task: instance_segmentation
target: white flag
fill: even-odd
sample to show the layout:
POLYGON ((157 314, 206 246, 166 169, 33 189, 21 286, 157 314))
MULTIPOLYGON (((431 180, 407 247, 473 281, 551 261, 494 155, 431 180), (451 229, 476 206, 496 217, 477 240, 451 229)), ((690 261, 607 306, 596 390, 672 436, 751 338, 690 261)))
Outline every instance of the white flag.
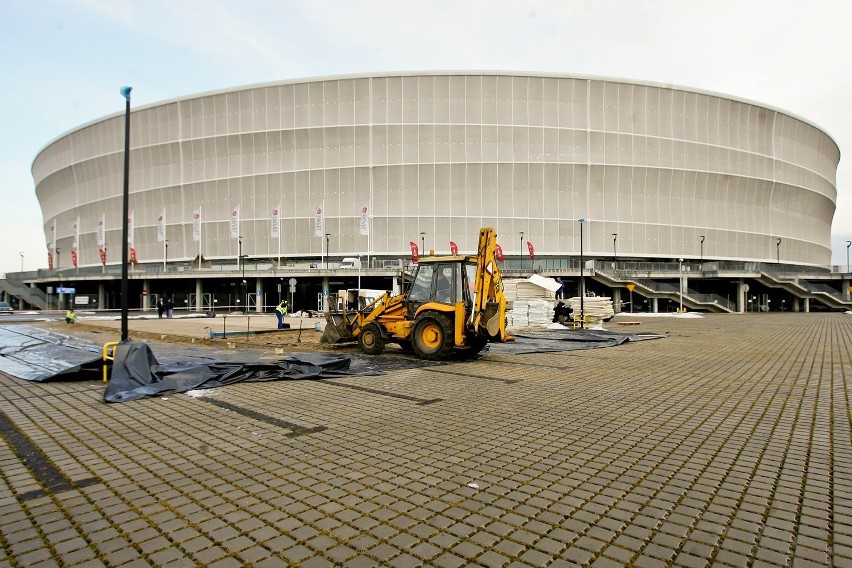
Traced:
POLYGON ((240 230, 239 223, 240 225, 239 214, 239 207, 237 207, 232 210, 231 214, 230 223, 230 231, 232 239, 238 239, 240 235, 240 230))
POLYGON ((201 238, 201 205, 193 211, 193 241, 200 242, 201 238))
POLYGON ((134 244, 134 213, 132 210, 129 214, 127 221, 127 243, 130 248, 133 248, 134 244))
POLYGON ((102 248, 105 244, 105 214, 103 214, 101 218, 98 222, 97 233, 97 245, 102 248))
POLYGON ((281 206, 280 204, 272 210, 271 227, 271 238, 280 238, 280 214, 281 206))
POLYGON ((157 242, 164 242, 166 239, 166 212, 164 208, 162 214, 158 217, 157 224, 157 242))
POLYGON ((314 235, 320 237, 324 236, 325 230, 325 215, 323 205, 316 208, 314 235))
POLYGON ((362 208, 361 212, 360 227, 359 231, 360 235, 369 235, 369 200, 362 208))
POLYGON ((72 249, 77 249, 79 244, 79 216, 72 225, 72 249))

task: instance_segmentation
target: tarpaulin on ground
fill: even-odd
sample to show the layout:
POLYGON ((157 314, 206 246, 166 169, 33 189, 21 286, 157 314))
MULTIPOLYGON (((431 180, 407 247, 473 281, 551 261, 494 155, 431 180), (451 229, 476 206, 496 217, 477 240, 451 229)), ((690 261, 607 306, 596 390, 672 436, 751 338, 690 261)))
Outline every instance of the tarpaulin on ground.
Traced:
POLYGON ((302 354, 265 362, 212 362, 200 364, 195 362, 160 364, 147 343, 125 341, 117 347, 109 383, 103 399, 108 402, 122 402, 169 393, 180 393, 192 390, 214 388, 242 382, 262 382, 266 381, 331 378, 354 375, 349 370, 351 360, 348 356, 329 354, 302 354))
POLYGON ((80 341, 73 337, 47 330, 25 325, 0 326, 0 372, 30 381, 43 382, 51 380, 66 380, 74 378, 91 378, 91 375, 83 377, 81 371, 85 369, 93 371, 99 368, 102 360, 101 347, 80 341))
POLYGON ((522 354, 542 352, 553 352, 610 347, 623 344, 624 342, 663 338, 667 335, 649 334, 635 334, 614 332, 600 329, 549 329, 545 331, 515 333, 516 341, 507 343, 490 343, 488 352, 492 354, 522 354))

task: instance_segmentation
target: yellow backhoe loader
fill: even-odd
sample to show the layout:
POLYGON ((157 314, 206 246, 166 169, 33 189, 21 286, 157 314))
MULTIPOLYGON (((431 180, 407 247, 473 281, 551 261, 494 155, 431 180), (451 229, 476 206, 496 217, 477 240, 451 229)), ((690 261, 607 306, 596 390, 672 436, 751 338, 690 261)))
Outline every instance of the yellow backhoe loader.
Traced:
POLYGON ((398 343, 404 350, 412 350, 420 357, 426 359, 443 359, 454 353, 475 354, 481 351, 488 342, 506 342, 515 339, 506 333, 506 300, 496 255, 497 250, 496 233, 491 227, 480 230, 477 256, 426 256, 419 259, 410 287, 402 295, 392 296, 387 292, 362 309, 347 310, 345 304, 342 310, 327 314, 327 324, 321 341, 331 343, 358 342, 361 349, 367 354, 380 354, 388 342, 398 343))

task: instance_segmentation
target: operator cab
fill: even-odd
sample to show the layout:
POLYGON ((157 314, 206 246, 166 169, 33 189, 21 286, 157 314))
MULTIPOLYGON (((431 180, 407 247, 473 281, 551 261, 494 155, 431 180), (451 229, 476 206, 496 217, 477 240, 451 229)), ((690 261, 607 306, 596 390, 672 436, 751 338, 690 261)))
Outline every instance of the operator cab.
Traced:
POLYGON ((474 259, 463 257, 452 257, 452 261, 445 258, 437 258, 433 261, 421 259, 416 269, 412 283, 407 298, 408 313, 412 317, 421 306, 427 303, 432 302, 448 305, 454 305, 460 302, 464 302, 466 311, 470 312, 473 306, 472 287, 476 273, 476 265, 474 259))

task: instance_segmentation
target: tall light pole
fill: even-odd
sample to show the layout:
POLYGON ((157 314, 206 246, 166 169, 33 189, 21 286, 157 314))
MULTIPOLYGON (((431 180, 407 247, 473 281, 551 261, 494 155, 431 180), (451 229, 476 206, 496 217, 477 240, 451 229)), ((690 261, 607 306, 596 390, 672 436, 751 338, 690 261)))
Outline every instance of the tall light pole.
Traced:
POLYGON ((580 225, 580 276, 581 274, 580 283, 581 281, 580 290, 580 328, 584 330, 584 307, 585 285, 584 257, 583 246, 583 230, 586 219, 581 217, 578 221, 580 225))
MULTIPOLYGON (((21 260, 21 272, 25 271, 24 270, 24 254, 22 251, 18 254, 20 254, 21 260)), ((847 260, 848 258, 848 250, 847 252, 847 260)))
MULTIPOLYGON (((847 247, 847 273, 851 272, 850 271, 850 254, 849 249, 850 251, 850 246, 852 246, 852 241, 848 240, 846 241, 847 247)), ((23 268, 22 266, 22 270, 23 272, 23 268)))
POLYGON ((326 240, 326 251, 325 264, 326 264, 325 268, 328 269, 328 265, 329 247, 329 242, 331 234, 327 233, 325 234, 326 240))
POLYGON ((523 264, 523 252, 524 232, 522 231, 519 232, 520 238, 519 259, 520 265, 518 270, 522 270, 523 264))
POLYGON ((121 301, 121 342, 127 341, 128 337, 128 229, 129 205, 129 173, 130 155, 129 151, 130 143, 130 120, 131 104, 130 94, 133 87, 123 86, 120 90, 121 95, 126 99, 125 128, 124 167, 123 188, 122 217, 122 244, 121 301))
POLYGON ((683 313, 683 281, 682 268, 683 258, 679 258, 679 308, 678 313, 683 313))
POLYGON ((700 261, 703 262, 703 247, 705 239, 705 235, 700 235, 700 261))
POLYGON ((613 235, 613 243, 614 261, 618 260, 617 259, 617 240, 618 234, 613 232, 612 237, 613 235))
POLYGON ((166 272, 167 270, 168 244, 168 241, 164 239, 164 254, 163 271, 166 272))
POLYGON ((420 232, 421 240, 421 254, 425 256, 426 255, 425 242, 425 232, 420 232))
POLYGON ((777 263, 780 263, 780 245, 782 241, 782 239, 781 238, 777 238, 776 248, 777 252, 777 263))

